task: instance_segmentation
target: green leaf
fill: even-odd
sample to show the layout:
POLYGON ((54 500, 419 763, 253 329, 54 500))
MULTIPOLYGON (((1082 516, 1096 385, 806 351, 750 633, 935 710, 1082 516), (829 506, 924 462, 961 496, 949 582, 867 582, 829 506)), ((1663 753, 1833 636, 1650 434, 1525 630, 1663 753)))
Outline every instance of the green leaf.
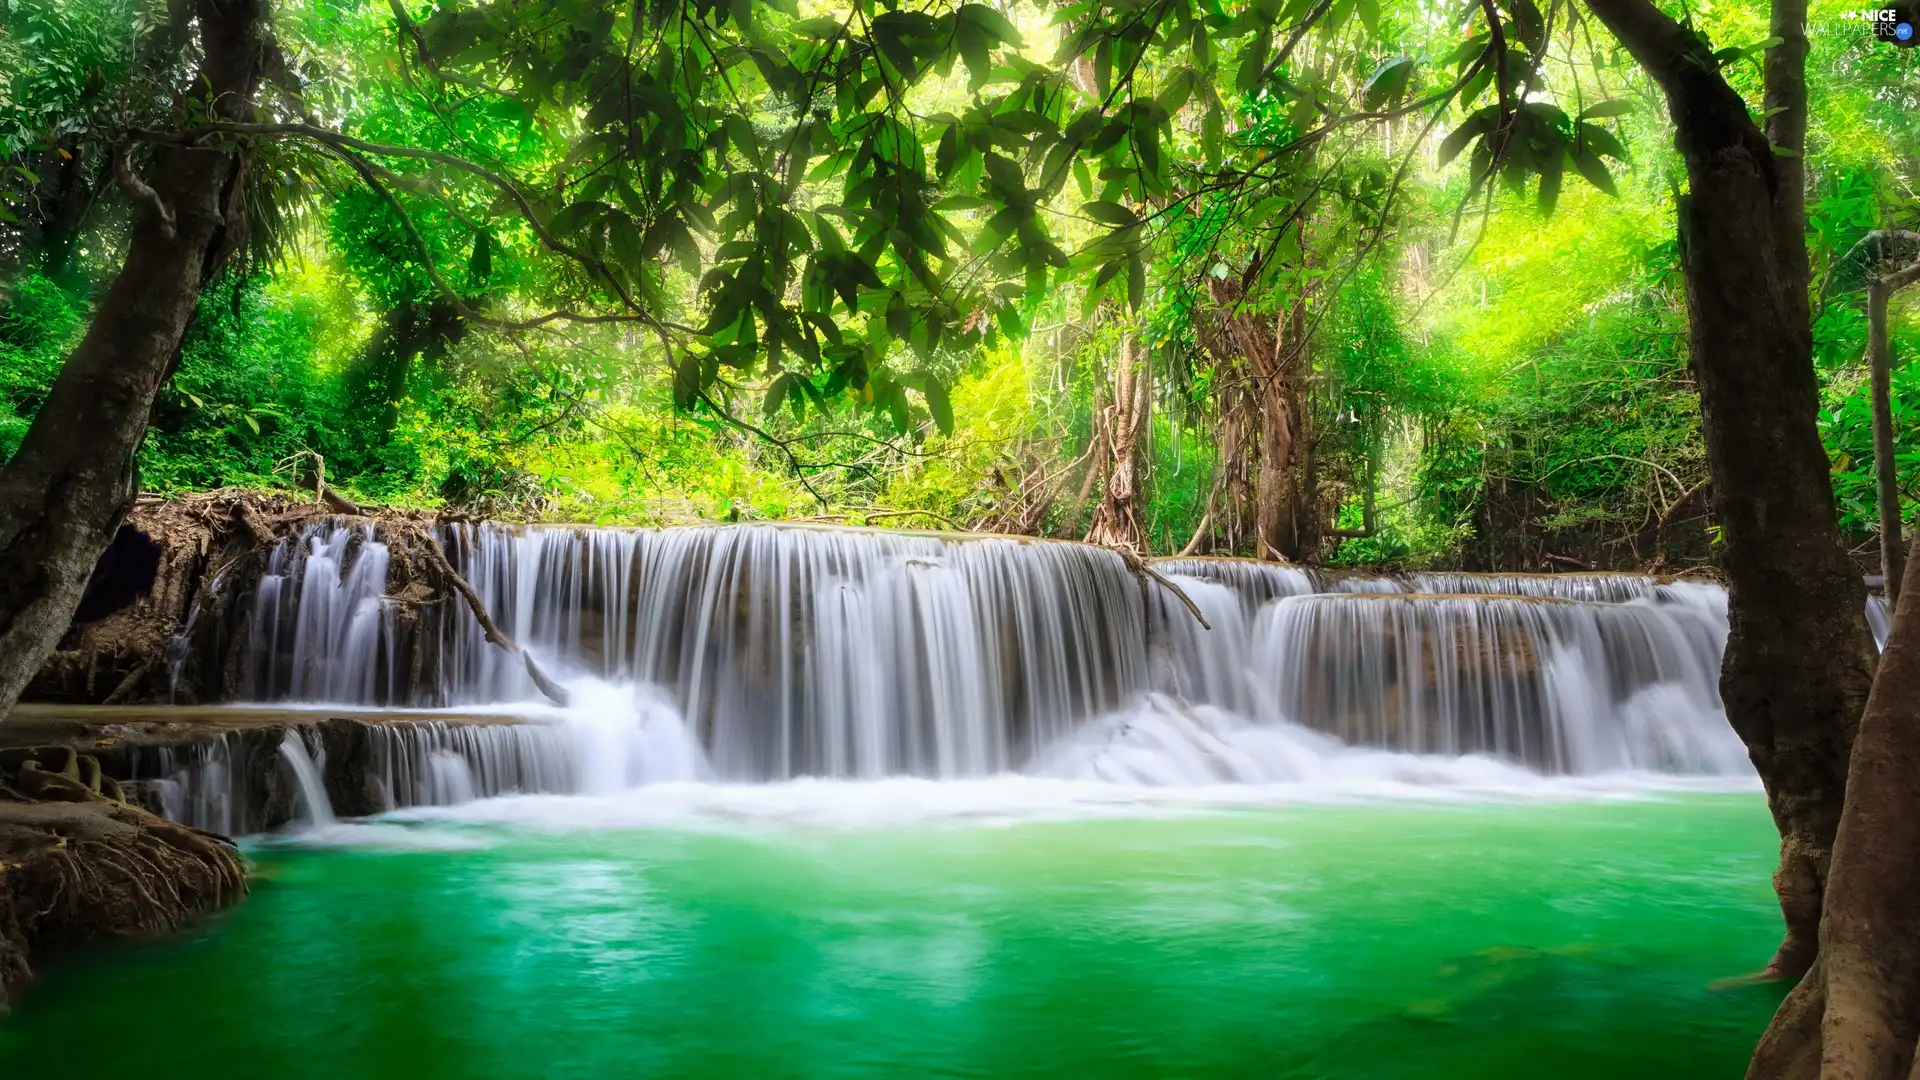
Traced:
POLYGON ((1144 263, 1137 250, 1128 257, 1128 303, 1131 310, 1136 312, 1143 311, 1145 303, 1145 272, 1144 263))
POLYGON ((1406 56, 1394 56, 1381 62, 1364 86, 1363 100, 1366 110, 1373 111, 1403 96, 1415 66, 1414 58, 1406 56))
POLYGON ((816 17, 803 20, 792 24, 790 29, 803 36, 821 40, 831 39, 842 31, 843 27, 841 20, 828 17, 816 17))
POLYGON ((1507 5, 1514 17, 1520 32, 1521 39, 1529 51, 1538 54, 1545 44, 1545 20, 1538 6, 1531 0, 1507 0, 1507 5))
POLYGON ((1202 127, 1202 147, 1204 156, 1210 165, 1217 165, 1222 158, 1224 147, 1224 110, 1216 103, 1210 105, 1203 118, 1202 127))
POLYGON ((702 365, 700 359, 691 352, 686 352, 675 368, 673 384, 674 401, 676 408, 684 411, 691 410, 697 400, 702 384, 702 365))
POLYGON ((1581 111, 1578 119, 1589 120, 1616 117, 1627 115, 1634 111, 1634 103, 1626 99, 1611 99, 1600 102, 1581 111))
POLYGON ((470 287, 484 287, 491 273, 491 253, 493 241, 489 232, 485 229, 476 232, 468 268, 468 282, 470 287))
POLYGON ((1190 69, 1183 69, 1172 78, 1156 99, 1156 104, 1170 116, 1175 115, 1190 97, 1194 83, 1194 72, 1190 69))
POLYGON ((784 402, 791 388, 793 377, 790 373, 782 372, 770 384, 764 399, 762 407, 763 415, 772 416, 784 402))
POLYGON ((730 114, 723 120, 723 126, 728 138, 746 161, 756 169, 761 167, 761 150, 758 138, 751 123, 746 117, 739 114, 730 114))
POLYGON ((1357 7, 1357 13, 1368 35, 1377 38, 1379 34, 1379 17, 1380 13, 1379 0, 1358 0, 1357 7))
POLYGON ((1250 94, 1257 88, 1266 65, 1271 43, 1270 32, 1262 32, 1245 46, 1235 79, 1235 88, 1243 94, 1250 94))
POLYGON ((1555 208, 1560 191, 1566 158, 1564 154, 1556 154, 1550 156, 1541 171, 1538 193, 1538 204, 1540 213, 1544 216, 1551 215, 1555 208))
POLYGON ((242 418, 254 434, 257 435, 261 433, 261 426, 252 414, 243 414, 242 418))
POLYGON ((928 377, 922 382, 922 393, 937 427, 945 435, 952 435, 954 428, 954 418, 948 393, 945 387, 934 378, 928 377))
POLYGON ((1617 196, 1618 192, 1610 173, 1597 154, 1589 146, 1568 155, 1578 171, 1594 186, 1610 196, 1617 196))
POLYGON ((1131 226, 1138 223, 1138 217, 1133 211, 1117 203, 1105 201, 1095 201, 1084 204, 1082 208, 1083 213, 1101 223, 1119 227, 1131 226))
POLYGON ((1487 106, 1473 114, 1443 140, 1438 152, 1437 166, 1444 168, 1475 138, 1485 133, 1497 119, 1497 106, 1487 106))
POLYGON ((1024 43, 1016 27, 1006 16, 993 7, 979 3, 962 4, 956 13, 957 19, 970 22, 991 34, 1001 43, 1017 48, 1022 47, 1024 43))
POLYGON ((608 215, 608 237, 609 249, 617 262, 636 274, 640 272, 646 260, 640 234, 631 219, 625 215, 616 213, 608 215))
POLYGON ((588 200, 571 204, 556 213, 547 223, 549 232, 558 237, 565 238, 581 230, 593 220, 611 211, 612 207, 603 202, 588 200))
POLYGON ((1591 148, 1596 152, 1623 161, 1629 159, 1626 150, 1612 132, 1597 125, 1582 123, 1577 126, 1580 143, 1591 148))

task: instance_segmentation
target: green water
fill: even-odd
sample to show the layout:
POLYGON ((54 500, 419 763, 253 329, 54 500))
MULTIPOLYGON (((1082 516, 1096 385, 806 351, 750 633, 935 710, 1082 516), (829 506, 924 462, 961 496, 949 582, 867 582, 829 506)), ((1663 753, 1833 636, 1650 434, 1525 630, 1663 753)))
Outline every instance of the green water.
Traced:
POLYGON ((541 831, 498 825, 409 825, 411 837, 479 842, 470 850, 260 850, 257 891, 245 906, 186 937, 67 958, 0 1023, 0 1077, 86 1074, 150 1077, 866 1077, 1685 1078, 1737 1077, 1781 990, 1711 985, 1764 964, 1779 928, 1768 885, 1775 841, 1759 795, 1684 795, 1632 802, 1253 808, 1183 816, 874 828, 751 824, 541 831))

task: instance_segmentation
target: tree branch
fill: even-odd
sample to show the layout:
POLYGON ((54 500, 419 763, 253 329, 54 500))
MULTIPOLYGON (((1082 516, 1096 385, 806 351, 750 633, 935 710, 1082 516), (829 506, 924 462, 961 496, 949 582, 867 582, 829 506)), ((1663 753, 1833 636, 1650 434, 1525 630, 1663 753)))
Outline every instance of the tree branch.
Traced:
POLYGON ((170 239, 175 236, 175 220, 172 212, 155 190, 133 172, 130 162, 130 146, 123 142, 115 147, 112 156, 112 168, 115 181, 136 205, 142 209, 164 236, 170 239))

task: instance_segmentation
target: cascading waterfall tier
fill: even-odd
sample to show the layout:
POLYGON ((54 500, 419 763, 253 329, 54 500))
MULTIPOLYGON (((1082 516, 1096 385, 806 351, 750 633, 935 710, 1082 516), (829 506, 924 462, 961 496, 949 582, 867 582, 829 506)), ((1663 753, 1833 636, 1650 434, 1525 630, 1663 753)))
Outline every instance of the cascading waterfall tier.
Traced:
POLYGON ((127 787, 166 818, 227 835, 252 834, 297 821, 328 825, 336 814, 358 816, 422 806, 446 805, 506 794, 573 793, 595 787, 579 766, 600 752, 589 731, 561 724, 456 721, 425 716, 389 716, 374 720, 318 716, 309 721, 236 727, 208 737, 205 728, 186 727, 177 741, 93 748, 111 774, 127 778, 127 787))
MULTIPOLYGON (((1195 602, 1209 629, 1167 590, 1132 574, 1114 552, 1076 543, 760 525, 654 530, 453 525, 442 531, 443 546, 505 632, 563 678, 640 688, 647 710, 676 713, 693 745, 686 768, 725 779, 981 775, 1061 761, 1051 748, 1125 734, 1128 715, 1191 713, 1180 723, 1159 724, 1157 739, 1237 739, 1240 729, 1307 729, 1358 746, 1424 754, 1487 755, 1547 772, 1588 773, 1622 768, 1741 774, 1748 765, 1720 710, 1716 680, 1726 632, 1725 593, 1715 585, 1624 574, 1346 576, 1243 560, 1161 560, 1153 564, 1195 602)), ((401 601, 385 597, 386 550, 364 526, 323 523, 282 544, 253 598, 246 684, 255 700, 468 707, 539 700, 520 660, 486 641, 477 622, 458 609, 429 624, 397 617, 401 601)))

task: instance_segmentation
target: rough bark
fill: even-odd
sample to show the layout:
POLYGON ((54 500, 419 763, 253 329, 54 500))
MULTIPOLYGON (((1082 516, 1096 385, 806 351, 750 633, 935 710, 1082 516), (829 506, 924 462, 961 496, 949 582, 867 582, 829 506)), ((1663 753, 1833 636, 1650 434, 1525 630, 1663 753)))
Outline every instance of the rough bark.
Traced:
MULTIPOLYGON (((0 473, 0 716, 4 716, 67 629, 93 566, 132 506, 139 487, 134 457, 144 435, 155 394, 168 376, 204 285, 238 243, 244 226, 245 155, 221 148, 157 148, 150 182, 140 178, 123 162, 120 179, 141 209, 122 269, 105 295, 81 343, 69 357, 17 452, 0 473)), ((213 116, 231 120, 248 120, 262 64, 267 21, 262 0, 198 0, 196 11, 204 57, 198 79, 182 96, 199 97, 213 116)))
POLYGON ((1130 334, 1123 338, 1114 372, 1111 404, 1097 420, 1102 430, 1104 485, 1087 538, 1090 543, 1143 550, 1146 540, 1144 517, 1146 465, 1143 448, 1149 408, 1150 382, 1130 334))
MULTIPOLYGON (((1816 430, 1817 387, 1811 356, 1808 285, 1797 166, 1785 170, 1700 39, 1646 0, 1587 0, 1588 6, 1660 85, 1667 100, 1692 192, 1679 206, 1679 228, 1690 321, 1690 365, 1699 388, 1715 515, 1722 527, 1731 628, 1721 682, 1726 711, 1762 778, 1783 845, 1776 881, 1787 932, 1768 972, 1785 977, 1808 971, 1817 951, 1818 918, 1845 787, 1848 751, 1871 680, 1873 650, 1863 619, 1864 586, 1840 544, 1828 463, 1816 430)), ((1782 52, 1768 63, 1781 107, 1805 111, 1797 52, 1782 52)), ((1789 5, 1781 18, 1804 21, 1789 5)))
POLYGON ((1252 545, 1256 558, 1294 561, 1312 556, 1317 546, 1315 500, 1311 484, 1312 434, 1304 397, 1310 363, 1304 305, 1296 303, 1275 319, 1242 309, 1239 282, 1215 280, 1211 286, 1212 298, 1221 309, 1216 327, 1204 336, 1207 347, 1224 361, 1239 360, 1245 363, 1258 463, 1252 487, 1252 545))
MULTIPOLYGON (((1920 787, 1912 779, 1920 773, 1920 603, 1910 593, 1901 599, 1853 747, 1842 814, 1824 897, 1817 964, 1786 998, 1758 1048, 1747 1075, 1752 1080, 1908 1080, 1915 1063, 1916 1039, 1920 1039, 1920 787)), ((1909 561, 1908 569, 1920 574, 1920 564, 1909 561)))

